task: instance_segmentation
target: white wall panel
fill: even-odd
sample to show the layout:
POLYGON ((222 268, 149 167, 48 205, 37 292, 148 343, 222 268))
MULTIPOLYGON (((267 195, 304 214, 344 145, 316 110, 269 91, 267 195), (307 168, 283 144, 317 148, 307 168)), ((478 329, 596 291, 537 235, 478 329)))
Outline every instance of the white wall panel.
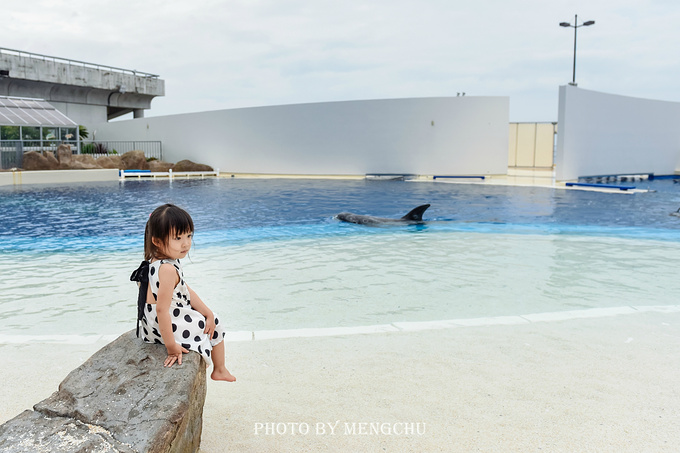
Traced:
POLYGON ((159 140, 163 142, 164 159, 173 162, 186 159, 208 164, 225 172, 287 174, 337 174, 402 173, 450 175, 507 173, 509 99, 505 97, 467 97, 459 97, 350 101, 234 109, 135 119, 93 125, 99 140, 159 140))
POLYGON ((659 174, 673 174, 680 166, 680 103, 627 97, 586 90, 573 86, 560 86, 559 93, 558 135, 556 154, 556 180, 576 179, 581 176, 652 173, 659 174))

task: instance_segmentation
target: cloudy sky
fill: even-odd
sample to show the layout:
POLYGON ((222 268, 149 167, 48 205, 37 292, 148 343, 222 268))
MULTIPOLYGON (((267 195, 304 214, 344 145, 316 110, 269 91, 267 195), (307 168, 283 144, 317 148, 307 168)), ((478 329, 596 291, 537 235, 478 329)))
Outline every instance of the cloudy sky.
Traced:
POLYGON ((166 83, 166 96, 153 100, 148 116, 266 105, 385 98, 452 96, 464 92, 469 96, 509 96, 511 121, 556 121, 558 87, 571 81, 574 29, 559 27, 560 22, 596 20, 595 26, 578 28, 576 81, 581 88, 618 94, 680 102, 680 3, 676 0, 381 0, 370 1, 328 0, 3 0, 0 47, 160 74, 166 83))

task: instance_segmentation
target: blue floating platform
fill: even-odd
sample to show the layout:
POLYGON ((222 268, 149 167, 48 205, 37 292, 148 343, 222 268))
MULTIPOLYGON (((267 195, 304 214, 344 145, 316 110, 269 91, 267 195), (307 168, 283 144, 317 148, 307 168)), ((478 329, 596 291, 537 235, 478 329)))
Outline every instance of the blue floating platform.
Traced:
POLYGON ((635 186, 626 186, 614 185, 602 184, 586 183, 568 182, 565 184, 567 187, 574 186, 589 187, 602 188, 611 189, 628 190, 635 189, 635 186))
POLYGON ((151 173, 151 170, 146 170, 133 169, 129 170, 120 170, 119 173, 121 175, 131 175, 138 174, 136 175, 142 174, 146 174, 151 173))
POLYGON ((676 179, 680 179, 680 175, 676 174, 672 174, 670 175, 654 175, 653 178, 649 178, 652 179, 671 179, 675 180, 676 179))
POLYGON ((433 176, 433 179, 447 178, 452 179, 471 179, 469 178, 478 179, 485 179, 485 176, 477 176, 471 175, 467 176, 463 175, 452 175, 450 176, 446 175, 442 175, 440 176, 433 176))

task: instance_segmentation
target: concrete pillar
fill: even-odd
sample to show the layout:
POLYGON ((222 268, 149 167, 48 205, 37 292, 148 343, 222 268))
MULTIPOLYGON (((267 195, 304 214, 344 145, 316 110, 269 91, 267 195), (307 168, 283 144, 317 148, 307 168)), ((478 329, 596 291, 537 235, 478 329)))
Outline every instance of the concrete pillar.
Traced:
POLYGON ((133 117, 136 118, 144 118, 144 109, 134 109, 133 112, 133 117))

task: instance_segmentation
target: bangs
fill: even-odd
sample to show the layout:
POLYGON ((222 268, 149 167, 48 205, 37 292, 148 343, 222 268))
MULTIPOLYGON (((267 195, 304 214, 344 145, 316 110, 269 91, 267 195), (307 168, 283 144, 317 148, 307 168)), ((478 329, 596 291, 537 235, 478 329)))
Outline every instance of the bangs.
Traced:
POLYGON ((187 233, 193 233, 194 229, 193 221, 187 212, 179 209, 166 213, 164 229, 167 229, 167 234, 164 234, 163 237, 168 237, 171 235, 179 235, 187 233))
POLYGON ((194 228, 193 221, 187 212, 182 209, 175 206, 165 208, 158 219, 158 224, 156 228, 153 228, 153 236, 165 241, 169 237, 172 235, 179 235, 193 232, 194 228))

